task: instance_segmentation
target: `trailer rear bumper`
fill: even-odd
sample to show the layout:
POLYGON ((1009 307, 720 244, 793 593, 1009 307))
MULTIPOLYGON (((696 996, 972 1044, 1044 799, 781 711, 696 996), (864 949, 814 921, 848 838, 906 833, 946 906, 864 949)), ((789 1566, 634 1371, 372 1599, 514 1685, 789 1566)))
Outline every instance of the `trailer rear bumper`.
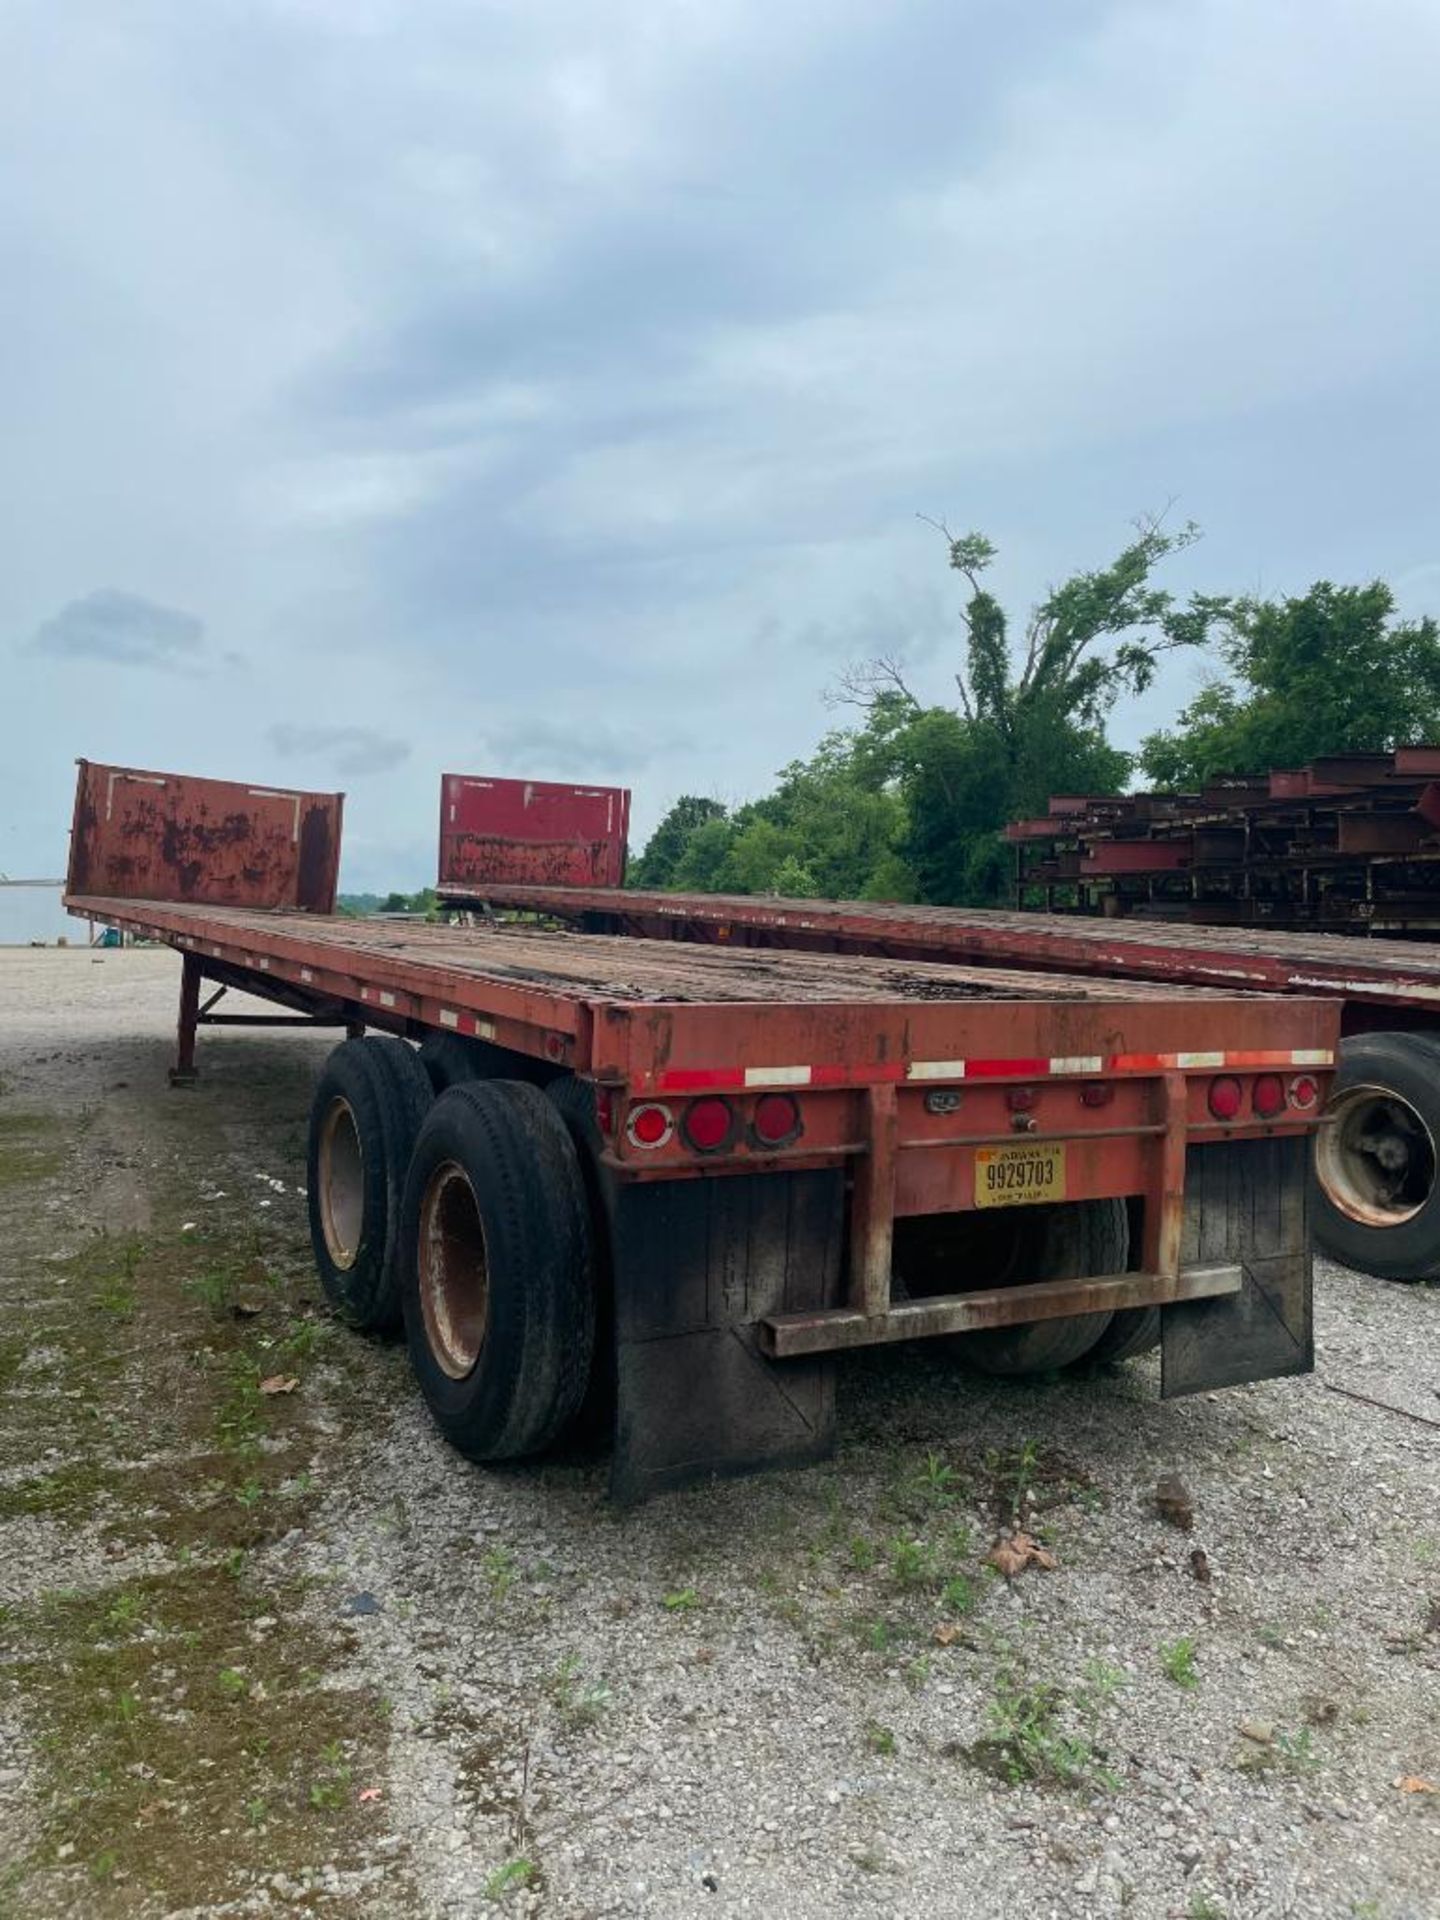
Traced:
POLYGON ((760 1346, 772 1358, 783 1359, 929 1336, 967 1333, 1073 1315, 1158 1306, 1240 1294, 1246 1275, 1241 1265, 1218 1264, 1183 1268, 1176 1274, 1133 1272, 1057 1280, 893 1303, 875 1316, 849 1308, 771 1316, 759 1325, 760 1346))

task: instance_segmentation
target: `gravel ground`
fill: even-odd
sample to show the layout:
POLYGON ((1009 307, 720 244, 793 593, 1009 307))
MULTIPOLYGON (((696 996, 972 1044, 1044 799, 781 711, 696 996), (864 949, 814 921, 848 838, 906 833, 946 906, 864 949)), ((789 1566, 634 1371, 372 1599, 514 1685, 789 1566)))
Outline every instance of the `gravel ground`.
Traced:
POLYGON ((374 1915, 856 1915, 1368 1916, 1420 1920, 1440 1907, 1440 1294, 1320 1268, 1317 1375, 1160 1405, 1152 1362, 1042 1385, 989 1382, 918 1346, 845 1363, 839 1457, 818 1469, 694 1491, 625 1514, 607 1507, 595 1456, 483 1473, 451 1454, 430 1430, 398 1349, 341 1334, 320 1313, 306 1255, 302 1166, 304 1093, 329 1039, 236 1030, 203 1037, 198 1089, 165 1088, 177 970, 169 954, 0 951, 0 1285, 6 1294, 0 1464, 0 1913, 153 1915, 312 1911, 374 1915), (1005 1581, 984 1563, 1018 1517, 1057 1563, 1005 1581), (1177 1473, 1194 1512, 1190 1531, 1161 1512, 1155 1489, 1177 1473))

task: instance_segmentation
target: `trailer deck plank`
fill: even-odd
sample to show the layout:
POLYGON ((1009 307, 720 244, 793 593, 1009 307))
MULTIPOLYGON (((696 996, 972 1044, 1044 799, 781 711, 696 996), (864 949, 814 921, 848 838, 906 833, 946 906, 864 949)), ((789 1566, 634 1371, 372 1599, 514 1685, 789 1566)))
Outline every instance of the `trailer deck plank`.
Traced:
POLYGON ((713 939, 739 936, 834 943, 852 952, 890 952, 907 960, 1054 969, 1076 976, 1121 977, 1131 989, 1147 982, 1221 990, 1335 996, 1380 1005, 1440 1005, 1440 944, 1371 939, 1361 943, 1344 935, 1130 922, 985 909, 643 891, 496 885, 465 895, 448 889, 444 897, 572 919, 594 916, 707 929, 713 939))
POLYGON ((452 926, 70 895, 65 904, 76 915, 159 935, 205 942, 224 937, 260 956, 303 947, 341 962, 357 977, 431 976, 522 989, 582 1002, 647 1004, 850 1003, 891 1005, 921 1001, 1026 1000, 1125 1003, 1172 1000, 1176 990, 1147 983, 920 961, 898 961, 861 955, 697 945, 666 939, 628 939, 622 944, 607 936, 513 925, 452 926))

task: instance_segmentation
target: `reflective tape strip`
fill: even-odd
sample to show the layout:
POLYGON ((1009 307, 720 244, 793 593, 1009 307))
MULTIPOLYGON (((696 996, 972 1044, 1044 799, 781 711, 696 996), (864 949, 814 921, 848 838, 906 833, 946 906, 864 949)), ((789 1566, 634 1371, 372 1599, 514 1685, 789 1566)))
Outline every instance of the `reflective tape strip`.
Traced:
POLYGON ((452 1030, 458 1030, 460 1023, 460 1017, 457 1011, 441 1007, 439 1011, 439 1020, 441 1025, 452 1030))
POLYGON ((1209 1051, 1207 1052, 1181 1052, 1174 1056, 1176 1066, 1182 1069, 1221 1068, 1231 1063, 1231 1058, 1223 1051, 1209 1051))
POLYGON ((1027 1058, 975 1060, 966 1062, 966 1074, 968 1078, 1033 1077, 1047 1074, 1051 1068, 1048 1058, 1027 1058))
POLYGON ((1334 1064, 1334 1051, 1323 1049, 1298 1049, 1291 1052, 1290 1063, 1295 1066, 1330 1066, 1334 1064))
POLYGON ((963 1079, 967 1071, 967 1061, 962 1060, 912 1061, 907 1068, 907 1078, 917 1081, 963 1079))
POLYGON ((781 1066, 749 1067, 744 1069, 743 1085, 747 1088, 781 1086, 802 1086, 811 1084, 812 1070, 809 1065, 785 1065, 781 1066))
POLYGON ((1053 1057, 1049 1063, 1049 1072, 1053 1075, 1073 1075, 1096 1074, 1104 1072, 1105 1062, 1103 1056, 1075 1056, 1071 1057, 1053 1057))

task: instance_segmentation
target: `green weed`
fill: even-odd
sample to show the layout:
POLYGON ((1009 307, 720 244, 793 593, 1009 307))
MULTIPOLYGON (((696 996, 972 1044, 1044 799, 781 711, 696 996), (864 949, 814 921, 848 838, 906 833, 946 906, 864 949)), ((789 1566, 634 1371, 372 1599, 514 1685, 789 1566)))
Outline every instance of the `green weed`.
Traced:
POLYGON ((1163 1643, 1159 1650, 1159 1658, 1162 1669, 1169 1679, 1182 1689, 1192 1690, 1198 1686, 1198 1676, 1195 1664, 1195 1643, 1192 1637, 1184 1636, 1171 1643, 1163 1643))

